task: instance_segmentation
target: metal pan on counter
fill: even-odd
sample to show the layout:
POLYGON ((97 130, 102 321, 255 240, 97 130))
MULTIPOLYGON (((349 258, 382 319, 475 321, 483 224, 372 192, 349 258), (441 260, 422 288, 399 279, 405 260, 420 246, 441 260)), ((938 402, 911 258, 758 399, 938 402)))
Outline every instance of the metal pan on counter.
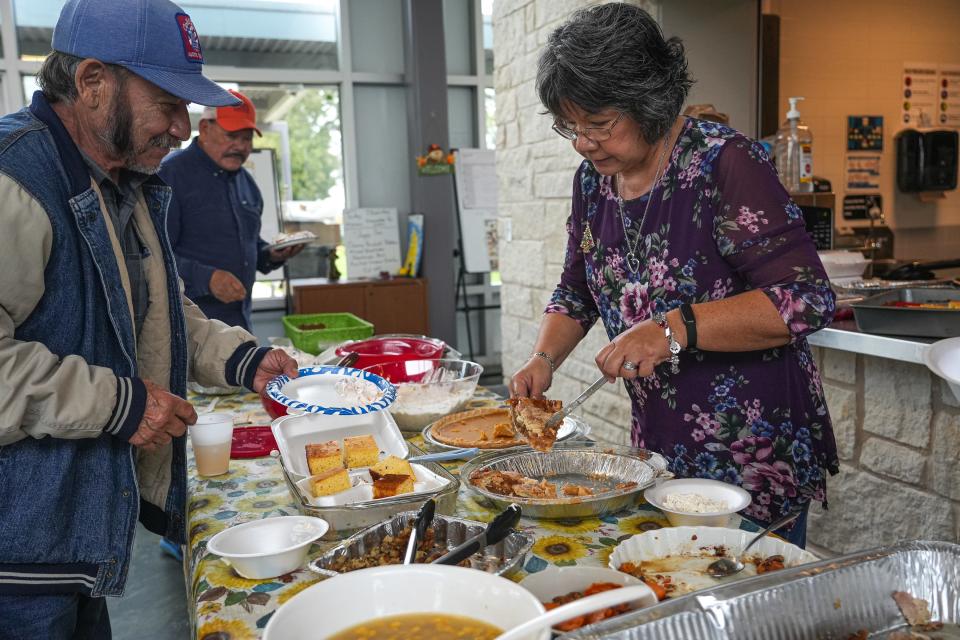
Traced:
MULTIPOLYGON (((365 557, 382 550, 381 546, 386 538, 398 536, 416 517, 416 511, 408 511, 397 514, 386 520, 357 533, 308 564, 309 569, 322 575, 331 576, 368 565, 365 557)), ((513 531, 497 544, 487 546, 482 553, 475 554, 469 558, 470 567, 498 575, 508 576, 522 568, 535 540, 531 535, 518 531, 513 531)), ((470 538, 484 531, 487 525, 483 523, 444 515, 435 515, 432 524, 434 545, 442 553, 459 545, 470 538)), ((374 563, 368 566, 378 566, 374 563)))
POLYGON ((960 336, 960 308, 949 308, 939 305, 960 304, 960 289, 946 288, 906 288, 888 292, 867 298, 861 302, 852 305, 857 325, 860 331, 870 333, 937 338, 944 338, 960 336), (929 304, 927 307, 917 305, 929 304))
POLYGON ((886 637, 893 630, 905 631, 910 628, 892 594, 900 592, 927 602, 932 620, 946 624, 949 635, 924 631, 932 638, 958 637, 960 620, 960 545, 943 542, 913 541, 847 555, 797 567, 780 570, 715 588, 707 594, 690 594, 562 636, 563 640, 652 640, 664 638, 696 638, 706 640, 804 640, 810 638, 886 637))
POLYGON ((525 517, 558 519, 592 517, 615 512, 636 504, 644 489, 652 485, 658 477, 669 477, 666 460, 658 454, 641 449, 591 442, 558 443, 550 452, 536 452, 529 449, 515 449, 485 453, 464 464, 460 471, 461 481, 476 495, 478 502, 501 509, 512 503, 520 505, 525 517), (535 497, 500 494, 481 486, 479 479, 492 472, 509 472, 554 484, 560 497, 535 497), (571 485, 589 490, 587 495, 563 495, 564 488, 571 485))

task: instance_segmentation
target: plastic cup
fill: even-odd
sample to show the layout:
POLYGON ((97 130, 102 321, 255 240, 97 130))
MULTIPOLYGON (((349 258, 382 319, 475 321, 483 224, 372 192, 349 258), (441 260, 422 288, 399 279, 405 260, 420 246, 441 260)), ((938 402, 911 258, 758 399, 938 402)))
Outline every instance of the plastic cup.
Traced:
POLYGON ((232 416, 225 413, 208 413, 199 415, 196 424, 189 426, 189 432, 194 452, 198 476, 215 476, 227 473, 229 466, 233 428, 232 416))

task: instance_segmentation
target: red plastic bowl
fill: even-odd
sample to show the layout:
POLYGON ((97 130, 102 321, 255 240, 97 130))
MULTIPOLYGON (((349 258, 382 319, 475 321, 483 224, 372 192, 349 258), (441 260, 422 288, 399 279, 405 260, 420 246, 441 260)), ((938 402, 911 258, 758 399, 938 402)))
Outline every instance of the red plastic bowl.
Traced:
POLYGON ((267 414, 274 420, 283 416, 287 415, 287 408, 283 405, 275 401, 268 396, 263 392, 259 394, 261 403, 267 414))
POLYGON ((407 336, 376 336, 366 340, 345 343, 336 350, 336 354, 341 357, 353 352, 359 355, 358 359, 352 366, 359 369, 364 369, 374 365, 392 362, 402 362, 412 360, 428 360, 442 358, 447 345, 442 341, 434 338, 407 336))

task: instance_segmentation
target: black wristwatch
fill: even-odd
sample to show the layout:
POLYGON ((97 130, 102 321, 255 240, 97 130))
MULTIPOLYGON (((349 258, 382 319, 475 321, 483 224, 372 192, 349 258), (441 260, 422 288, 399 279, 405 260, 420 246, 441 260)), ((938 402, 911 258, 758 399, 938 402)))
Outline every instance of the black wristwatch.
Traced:
POLYGON ((697 338, 696 319, 692 307, 689 303, 684 303, 679 308, 680 314, 686 330, 687 342, 687 349, 691 350, 696 348, 697 338))

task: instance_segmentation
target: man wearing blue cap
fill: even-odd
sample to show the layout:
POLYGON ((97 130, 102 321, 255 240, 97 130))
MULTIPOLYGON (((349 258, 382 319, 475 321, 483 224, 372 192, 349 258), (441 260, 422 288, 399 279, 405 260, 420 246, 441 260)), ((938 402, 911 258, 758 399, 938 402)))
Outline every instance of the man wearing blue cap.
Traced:
POLYGON ((53 50, 37 76, 41 87, 29 107, 0 119, 0 429, 0 638, 110 638, 110 627, 104 597, 123 594, 137 518, 149 529, 180 543, 184 542, 185 432, 197 415, 184 398, 188 371, 202 386, 240 385, 258 391, 276 374, 296 375, 296 363, 281 351, 259 348, 250 333, 209 319, 182 294, 165 225, 172 190, 154 175, 167 151, 189 137, 188 102, 217 106, 236 104, 235 98, 201 75, 203 58, 199 37, 188 15, 168 0, 71 0, 64 6, 53 36, 53 50))

